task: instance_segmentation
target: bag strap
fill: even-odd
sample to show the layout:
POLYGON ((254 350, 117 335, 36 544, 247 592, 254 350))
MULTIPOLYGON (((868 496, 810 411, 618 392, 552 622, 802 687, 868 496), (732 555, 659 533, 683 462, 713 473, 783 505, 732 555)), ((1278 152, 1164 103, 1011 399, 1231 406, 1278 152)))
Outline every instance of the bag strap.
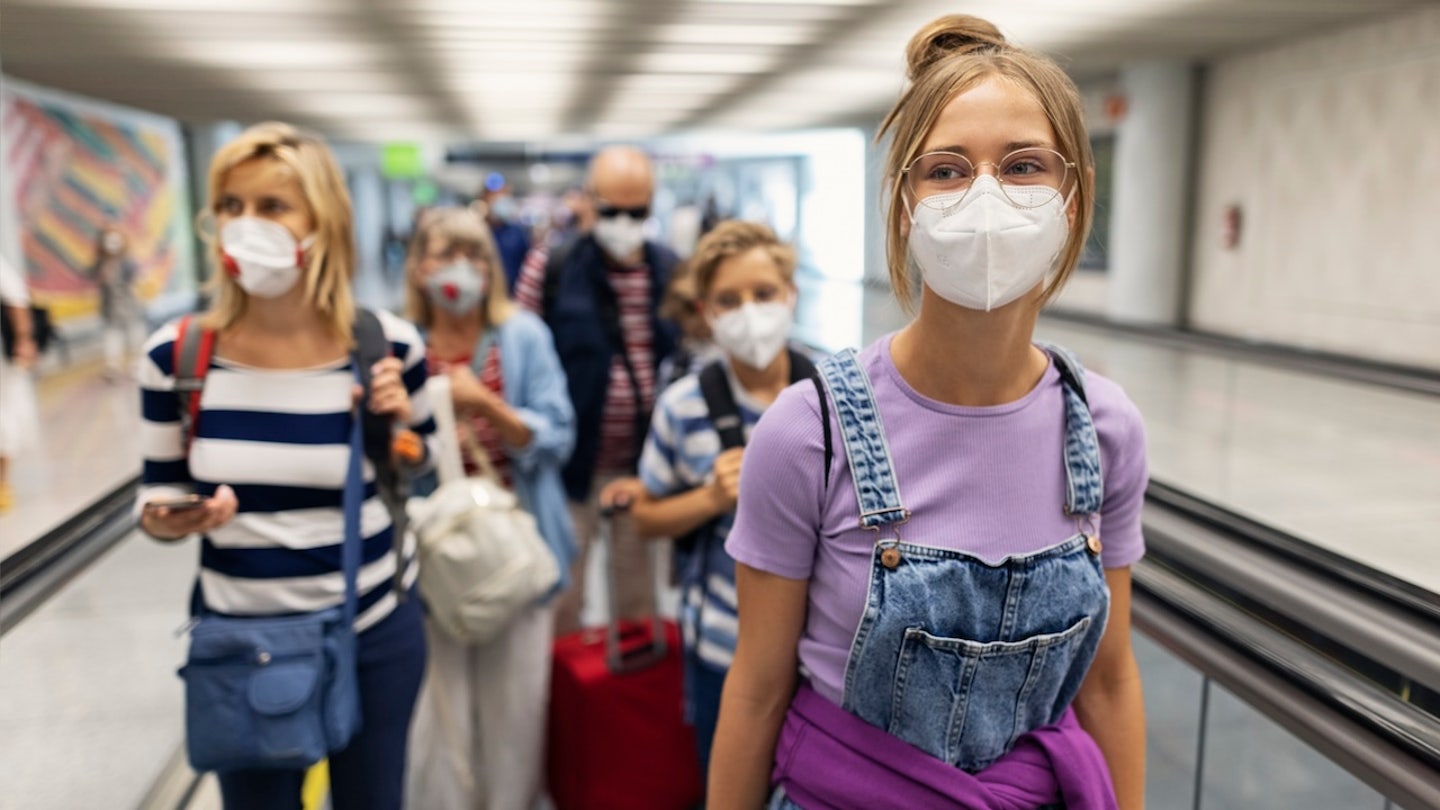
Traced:
POLYGON ((397 599, 403 602, 407 596, 403 582, 406 569, 404 547, 409 522, 405 504, 408 496, 409 483, 393 459, 394 423, 389 415, 373 413, 362 404, 369 401, 372 386, 371 369, 374 364, 391 355, 391 347, 379 317, 372 310, 356 307, 352 333, 356 346, 353 356, 357 379, 363 390, 358 422, 361 427, 363 456, 370 459, 374 469, 377 491, 388 512, 392 527, 392 548, 395 558, 395 570, 392 587, 397 599))
MULTIPOLYGON (((725 366, 726 361, 722 359, 708 365, 699 373, 699 386, 706 405, 709 418, 721 439, 722 449, 729 449, 744 446, 743 422, 731 388, 725 366)), ((816 368, 806 355, 793 349, 787 348, 790 365, 789 383, 793 383, 816 376, 816 368)))
POLYGON ((172 345, 174 390, 179 400, 179 410, 182 433, 182 444, 187 456, 198 426, 202 393, 214 348, 216 334, 214 330, 201 328, 195 324, 193 316, 188 315, 181 318, 177 325, 177 335, 172 345))
MULTIPOLYGON (((368 309, 356 308, 352 334, 356 347, 354 356, 358 379, 363 389, 363 399, 368 402, 371 392, 371 366, 390 355, 390 346, 378 316, 368 309)), ((388 416, 371 413, 367 408, 361 410, 361 417, 364 453, 376 467, 377 477, 381 474, 380 467, 394 468, 390 461, 393 426, 388 416)))
POLYGON ((908 520, 909 512, 903 505, 893 467, 882 419, 877 408, 869 377, 852 349, 846 349, 821 361, 819 368, 827 387, 833 395, 833 403, 843 429, 842 436, 854 485, 861 528, 878 531, 884 525, 898 526, 908 520))
POLYGON ((699 374, 699 386, 706 405, 709 419, 720 437, 722 450, 745 446, 741 419, 738 406, 734 399, 724 365, 725 360, 717 360, 706 366, 699 374))
POLYGON ((833 444, 831 428, 829 398, 821 375, 817 372, 813 372, 810 378, 816 389, 822 425, 824 454, 823 469, 823 488, 827 493, 830 480, 831 468, 833 461, 833 444))
POLYGON ((461 445, 465 453, 480 471, 485 476, 503 489, 505 486, 503 481, 487 452, 480 444, 470 425, 463 422, 456 422, 461 441, 461 445))
MULTIPOLYGON (((352 627, 358 610, 358 574, 361 552, 361 511, 365 499, 362 460, 365 454, 364 441, 363 416, 353 417, 350 433, 347 473, 342 493, 342 509, 344 517, 344 526, 341 555, 345 584, 344 614, 346 627, 352 627)), ((362 402, 356 406, 360 414, 367 412, 362 402)), ((360 380, 359 365, 357 361, 356 379, 360 380)), ((403 599, 403 592, 396 591, 397 599, 403 599)), ((397 583, 402 575, 403 570, 397 572, 397 583)))

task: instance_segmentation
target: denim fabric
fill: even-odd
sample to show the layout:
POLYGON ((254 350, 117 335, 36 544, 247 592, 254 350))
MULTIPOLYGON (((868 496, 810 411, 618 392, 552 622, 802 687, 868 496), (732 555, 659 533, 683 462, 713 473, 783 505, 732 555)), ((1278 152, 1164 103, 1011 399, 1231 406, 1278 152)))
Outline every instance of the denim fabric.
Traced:
POLYGON ((817 368, 830 392, 841 428, 846 454, 854 482, 862 527, 876 529, 883 525, 904 522, 906 515, 894 476, 884 429, 874 398, 869 378, 859 362, 854 349, 846 349, 820 362, 817 368))
MULTIPOLYGON (((409 598, 374 626, 358 635, 358 675, 362 705, 363 728, 345 749, 329 756, 329 769, 334 810, 401 810, 410 720, 425 668, 426 646, 418 595, 412 591, 409 598)), ((274 770, 227 771, 218 775, 225 810, 300 810, 304 770, 274 770)))
MULTIPOLYGON (((1078 534, 1038 552, 988 562, 962 551, 903 542, 895 538, 879 538, 873 551, 867 602, 845 670, 843 708, 938 758, 974 773, 1005 754, 1020 735, 1059 719, 1076 694, 1103 634, 1110 599, 1100 559, 1082 532, 1078 534)), ((867 378, 852 353, 841 353, 820 365, 836 409, 863 516, 873 517, 875 527, 904 518, 897 484, 867 378)), ((1102 494, 1098 442, 1084 397, 1078 363, 1065 353, 1046 347, 1061 366, 1065 386, 1065 466, 1069 483, 1066 512, 1078 515, 1099 512, 1102 494)))
POLYGON ((1063 388, 1066 411, 1065 461, 1067 474, 1068 498, 1066 506, 1067 514, 1078 515, 1099 514, 1103 499, 1103 481, 1097 435, 1086 400, 1083 368, 1076 357, 1067 350, 1056 345, 1041 343, 1041 347, 1052 357, 1066 384, 1063 388))
POLYGON ((800 806, 788 798, 783 787, 776 787, 772 793, 765 807, 765 810, 804 810, 800 806))

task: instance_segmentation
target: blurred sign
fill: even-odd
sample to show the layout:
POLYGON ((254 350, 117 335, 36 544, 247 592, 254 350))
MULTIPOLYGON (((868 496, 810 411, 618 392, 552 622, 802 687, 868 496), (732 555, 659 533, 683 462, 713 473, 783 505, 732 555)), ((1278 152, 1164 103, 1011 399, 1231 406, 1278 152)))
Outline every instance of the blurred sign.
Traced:
POLYGON ((381 174, 388 179, 414 179, 422 176, 426 173, 420 147, 417 143, 403 142, 385 143, 381 148, 381 174))
POLYGON ((412 188, 412 201, 419 206, 429 206, 435 204, 439 197, 439 189, 436 183, 426 178, 416 181, 412 188))

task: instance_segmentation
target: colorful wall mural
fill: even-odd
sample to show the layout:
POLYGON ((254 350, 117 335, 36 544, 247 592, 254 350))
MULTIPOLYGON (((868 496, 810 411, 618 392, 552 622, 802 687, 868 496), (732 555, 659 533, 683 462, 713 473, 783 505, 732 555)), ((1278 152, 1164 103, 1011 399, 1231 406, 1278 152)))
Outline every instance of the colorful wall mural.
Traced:
POLYGON ((178 124, 168 119, 10 83, 0 95, 0 146, 4 183, 0 190, 0 203, 11 210, 6 251, 24 267, 35 300, 49 307, 58 324, 82 322, 97 315, 100 299, 92 271, 97 255, 97 234, 108 223, 122 231, 129 241, 129 255, 137 267, 135 290, 141 301, 152 306, 167 294, 188 293, 194 288, 194 255, 188 232, 189 204, 185 181, 184 153, 178 124))

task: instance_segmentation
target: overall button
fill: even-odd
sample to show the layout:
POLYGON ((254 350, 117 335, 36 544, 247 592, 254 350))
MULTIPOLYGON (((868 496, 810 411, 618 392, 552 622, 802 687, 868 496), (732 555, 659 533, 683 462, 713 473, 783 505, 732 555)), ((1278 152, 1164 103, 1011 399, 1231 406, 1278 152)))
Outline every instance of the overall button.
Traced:
POLYGON ((896 568, 900 563, 902 556, 898 548, 892 546, 882 550, 881 557, 881 564, 890 569, 896 568))
POLYGON ((1099 555, 1102 550, 1102 544, 1100 538, 1096 535, 1086 535, 1086 542, 1089 552, 1093 555, 1099 555))

